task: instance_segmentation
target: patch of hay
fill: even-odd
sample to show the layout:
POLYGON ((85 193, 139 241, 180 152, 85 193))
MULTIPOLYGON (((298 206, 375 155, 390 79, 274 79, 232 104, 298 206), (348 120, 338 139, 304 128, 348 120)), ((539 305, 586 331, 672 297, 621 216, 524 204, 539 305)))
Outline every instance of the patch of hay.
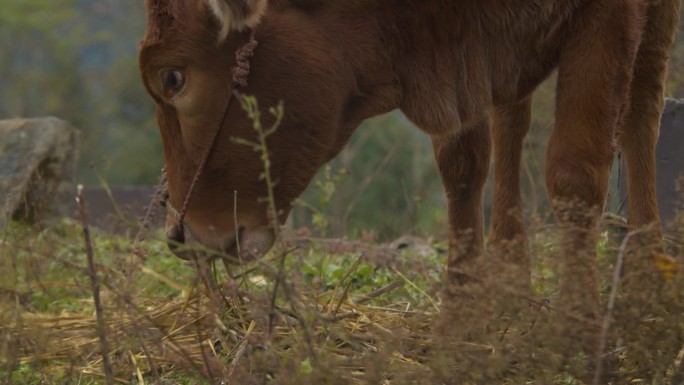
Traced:
MULTIPOLYGON (((403 341, 385 359, 390 366, 400 371, 416 372, 424 369, 422 356, 432 343, 430 333, 432 314, 414 310, 410 303, 397 303, 382 307, 365 305, 369 298, 362 296, 355 302, 349 299, 349 294, 338 288, 314 298, 299 296, 280 307, 269 309, 263 298, 238 297, 230 298, 217 292, 212 294, 195 290, 187 296, 164 301, 150 300, 135 303, 118 300, 119 304, 105 304, 105 315, 110 353, 118 382, 129 383, 132 377, 147 379, 175 370, 200 373, 205 377, 223 377, 231 372, 254 351, 268 349, 275 355, 285 356, 297 346, 307 346, 315 355, 324 351, 327 359, 335 359, 338 367, 351 375, 348 380, 362 381, 368 356, 382 350, 380 345, 400 337, 403 341), (269 333, 269 316, 274 320, 269 333)), ((104 377, 95 314, 64 313, 56 315, 19 310, 14 312, 11 306, 3 305, 5 314, 13 314, 11 321, 0 325, 0 334, 11 338, 15 357, 3 357, 5 366, 12 360, 21 364, 50 363, 56 371, 59 365, 76 365, 83 374, 104 377)), ((393 284, 370 295, 378 297, 401 285, 393 284)))

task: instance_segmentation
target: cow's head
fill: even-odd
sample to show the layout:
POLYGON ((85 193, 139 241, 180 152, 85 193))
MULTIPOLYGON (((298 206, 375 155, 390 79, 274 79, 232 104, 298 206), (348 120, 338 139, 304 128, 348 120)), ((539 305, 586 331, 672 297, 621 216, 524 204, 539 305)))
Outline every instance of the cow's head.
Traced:
MULTIPOLYGON (((253 123, 235 99, 226 107, 233 91, 255 96, 262 110, 262 125, 268 129, 276 119, 266 111, 284 101, 284 118, 279 128, 267 141, 271 177, 275 183, 274 194, 279 224, 284 222, 295 199, 301 194, 320 166, 340 151, 358 121, 350 123, 345 117, 355 80, 343 57, 319 30, 320 26, 302 12, 291 12, 277 4, 269 5, 266 0, 147 0, 148 23, 139 58, 143 82, 156 103, 158 123, 163 143, 170 205, 180 211, 204 152, 210 146, 213 133, 219 130, 217 139, 192 195, 185 218, 195 239, 207 247, 236 255, 236 242, 240 243, 242 260, 262 256, 274 243, 272 219, 267 210, 267 188, 260 176, 265 170, 259 152, 235 140, 257 141, 253 123), (253 57, 247 86, 238 88, 233 82, 231 69, 236 65, 236 51, 249 41, 250 29, 255 29, 258 46, 253 57)), ((178 219, 168 214, 166 229, 170 240, 180 240, 178 219)))

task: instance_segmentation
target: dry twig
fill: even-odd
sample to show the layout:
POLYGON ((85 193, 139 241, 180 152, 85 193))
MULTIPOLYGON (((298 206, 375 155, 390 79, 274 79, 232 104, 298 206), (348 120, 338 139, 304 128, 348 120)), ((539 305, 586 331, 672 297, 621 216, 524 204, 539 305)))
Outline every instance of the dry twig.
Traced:
POLYGON ((104 316, 100 298, 100 287, 94 262, 94 254, 87 219, 83 194, 83 186, 79 185, 77 191, 77 202, 79 214, 83 230, 83 235, 86 249, 88 269, 88 273, 91 282, 91 286, 95 309, 97 322, 97 330, 101 351, 105 376, 106 385, 114 385, 114 376, 109 354, 109 348, 107 340, 107 334, 104 316))

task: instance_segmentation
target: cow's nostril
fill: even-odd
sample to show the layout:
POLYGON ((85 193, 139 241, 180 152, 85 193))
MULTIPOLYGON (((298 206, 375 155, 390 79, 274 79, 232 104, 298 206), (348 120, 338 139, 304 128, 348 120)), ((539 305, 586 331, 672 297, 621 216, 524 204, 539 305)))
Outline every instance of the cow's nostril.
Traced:
POLYGON ((233 235, 224 246, 224 250, 229 250, 238 249, 240 246, 240 244, 246 230, 244 226, 238 226, 237 231, 235 231, 233 235))
POLYGON ((227 249, 226 250, 238 247, 244 234, 246 230, 244 226, 238 226, 237 231, 235 231, 231 238, 224 244, 224 249, 227 249))
POLYGON ((185 243, 185 234, 183 226, 179 223, 178 225, 168 226, 166 230, 167 241, 167 245, 169 249, 173 254, 182 259, 187 260, 191 260, 193 255, 187 250, 182 250, 185 243))
POLYGON ((166 232, 166 236, 168 241, 179 244, 185 244, 185 237, 184 230, 182 225, 174 225, 167 227, 166 232))

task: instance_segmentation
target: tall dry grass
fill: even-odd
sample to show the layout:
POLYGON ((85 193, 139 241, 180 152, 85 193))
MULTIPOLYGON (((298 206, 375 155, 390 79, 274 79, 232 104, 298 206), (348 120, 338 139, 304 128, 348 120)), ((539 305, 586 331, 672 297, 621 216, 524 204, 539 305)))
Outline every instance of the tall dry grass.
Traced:
MULTIPOLYGON (((602 228, 598 250, 603 319, 599 323, 572 312, 558 300, 559 279, 573 279, 558 276, 561 233, 544 223, 531 226, 529 250, 533 258, 531 292, 520 291, 519 278, 501 261, 485 255, 473 268, 482 279, 465 287, 445 289, 441 282, 445 254, 436 246, 428 257, 379 245, 338 240, 331 243, 284 233, 281 244, 263 261, 228 271, 217 263, 185 265, 171 257, 153 231, 139 245, 130 237, 118 237, 92 231, 91 239, 100 292, 101 315, 109 350, 112 383, 341 384, 575 384, 606 383, 683 384, 684 326, 681 301, 682 279, 678 276, 668 283, 654 266, 649 247, 624 247, 614 220, 602 228), (587 327, 595 329, 596 355, 581 351, 580 339, 587 327)), ((102 350, 81 222, 65 221, 57 227, 43 230, 14 223, 2 231, 0 307, 0 378, 10 384, 106 383, 102 350)), ((684 239, 684 218, 680 214, 676 227, 667 235, 668 252, 677 258, 684 239)))

